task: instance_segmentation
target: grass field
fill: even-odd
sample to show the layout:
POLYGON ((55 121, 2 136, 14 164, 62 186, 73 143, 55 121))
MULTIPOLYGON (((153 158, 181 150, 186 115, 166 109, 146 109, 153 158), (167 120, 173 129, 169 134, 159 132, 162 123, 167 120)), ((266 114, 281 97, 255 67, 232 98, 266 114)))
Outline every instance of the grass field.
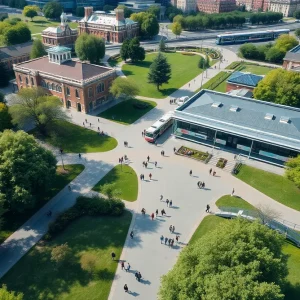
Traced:
MULTIPOLYGON (((40 33, 45 29, 48 27, 56 27, 61 23, 58 21, 51 21, 46 19, 45 17, 39 16, 33 18, 33 20, 32 22, 30 18, 27 18, 20 14, 12 14, 8 17, 13 18, 21 18, 28 26, 32 34, 39 33, 40 33)), ((70 28, 74 29, 78 27, 78 23, 73 22, 69 22, 68 24, 70 27, 70 28)))
POLYGON ((157 102, 134 99, 128 99, 130 100, 123 101, 101 113, 97 116, 119 123, 126 125, 129 125, 133 123, 151 110, 158 105, 155 103, 157 102), (133 105, 145 105, 145 108, 138 108, 133 105))
POLYGON ((148 75, 150 65, 157 54, 148 54, 144 61, 133 64, 125 64, 121 67, 124 74, 135 81, 140 88, 140 96, 143 96, 153 98, 164 98, 174 92, 186 83, 201 73, 201 71, 198 67, 199 56, 197 55, 190 56, 179 53, 164 53, 171 67, 172 74, 169 83, 161 85, 160 91, 157 90, 155 85, 148 83, 147 75, 148 75))
MULTIPOLYGON (((288 269, 289 273, 287 277, 289 284, 285 293, 285 300, 291 300, 300 299, 300 249, 295 246, 288 241, 286 241, 282 250, 284 254, 288 254, 288 269)), ((215 216, 211 215, 212 216, 206 216, 202 221, 194 233, 189 243, 190 244, 195 242, 204 235, 212 231, 220 225, 227 223, 225 222, 230 222, 230 220, 215 216)))
POLYGON ((215 91, 225 93, 226 91, 226 86, 227 84, 225 79, 224 81, 217 86, 214 90, 215 91))
POLYGON ((117 165, 93 187, 93 190, 101 193, 102 191, 101 187, 105 184, 113 184, 115 190, 118 190, 120 193, 119 197, 124 200, 130 201, 132 202, 137 200, 138 190, 138 179, 136 174, 134 170, 130 166, 126 165, 117 165))
POLYGON ((75 221, 71 224, 59 235, 53 241, 42 244, 40 243, 32 248, 1 280, 1 284, 6 284, 8 289, 24 293, 24 300, 40 299, 47 300, 59 299, 60 300, 103 300, 107 299, 117 266, 118 262, 111 259, 111 252, 116 253, 116 259, 119 258, 126 238, 132 217, 130 213, 126 211, 121 217, 83 217, 75 221), (62 265, 57 267, 55 263, 50 260, 53 247, 67 242, 71 249, 74 259, 74 263, 62 265), (85 253, 93 253, 97 258, 95 270, 92 274, 81 269, 80 262, 80 257, 85 253))
POLYGON ((116 59, 111 57, 111 58, 108 59, 108 63, 111 67, 115 67, 120 63, 122 62, 122 58, 120 57, 119 57, 116 59))
POLYGON ((282 176, 278 175, 258 169, 249 166, 243 165, 240 170, 236 177, 250 185, 256 189, 270 197, 275 200, 283 204, 296 210, 300 211, 300 190, 294 184, 294 183, 282 176))
POLYGON ((243 68, 239 71, 244 72, 250 72, 257 75, 265 75, 269 72, 275 69, 273 68, 263 66, 259 66, 250 64, 244 64, 243 68))
POLYGON ((236 207, 241 209, 250 210, 254 210, 255 208, 255 207, 251 205, 251 204, 239 197, 235 196, 228 195, 224 195, 216 201, 216 205, 219 207, 236 207))
POLYGON ((57 167, 56 177, 50 190, 47 194, 41 195, 41 198, 37 206, 33 209, 23 213, 24 214, 17 214, 7 213, 2 216, 3 221, 0 232, 0 244, 22 225, 36 212, 61 190, 78 176, 84 169, 84 165, 76 164, 74 165, 65 165, 65 170, 60 166, 57 167))
POLYGON ((100 135, 96 132, 82 127, 65 121, 58 121, 50 133, 49 136, 45 138, 39 135, 38 135, 37 131, 33 130, 32 133, 37 137, 56 147, 62 148, 65 153, 83 153, 100 152, 104 152, 109 151, 113 149, 117 146, 117 140, 113 138, 108 136, 104 136, 100 135))

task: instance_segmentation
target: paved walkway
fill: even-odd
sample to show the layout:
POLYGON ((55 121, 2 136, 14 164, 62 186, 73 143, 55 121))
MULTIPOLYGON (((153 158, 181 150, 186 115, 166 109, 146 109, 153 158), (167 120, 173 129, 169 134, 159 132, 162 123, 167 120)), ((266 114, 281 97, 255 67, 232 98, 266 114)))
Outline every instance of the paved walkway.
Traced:
MULTIPOLYGON (((158 146, 147 143, 142 137, 141 132, 150 126, 160 116, 176 107, 165 100, 155 100, 158 106, 129 127, 103 119, 96 116, 85 115, 72 111, 70 115, 71 120, 81 126, 86 117, 92 124, 92 129, 96 131, 98 126, 103 130, 118 140, 119 144, 114 150, 104 153, 95 153, 83 154, 82 159, 74 154, 63 155, 65 164, 76 163, 81 163, 85 164, 85 169, 71 184, 73 191, 69 192, 66 187, 0 246, 0 277, 4 275, 42 236, 47 230, 49 222, 54 220, 56 215, 73 205, 78 195, 90 193, 91 188, 110 170, 118 163, 118 158, 126 154, 129 158, 129 163, 138 174, 145 173, 146 180, 139 183, 138 200, 134 203, 126 204, 127 208, 135 212, 131 226, 135 234, 134 239, 127 238, 121 258, 131 264, 131 272, 124 272, 118 267, 111 290, 110 299, 131 299, 132 295, 144 300, 156 299, 156 295, 160 284, 160 276, 166 273, 174 264, 181 249, 185 247, 196 227, 205 215, 206 204, 213 204, 219 197, 230 193, 233 187, 237 194, 254 205, 264 203, 281 212, 282 217, 296 223, 299 222, 300 213, 276 202, 222 170, 217 170, 217 178, 209 175, 210 166, 190 159, 173 154, 173 147, 178 148, 182 145, 190 145, 194 148, 199 149, 204 146, 173 138, 167 139, 167 133, 158 140, 158 146), (174 238, 177 233, 180 237, 180 244, 176 244, 173 248, 160 244, 160 236, 174 238), (152 221, 149 216, 153 211, 166 209, 167 216, 159 216, 152 221), (173 200, 173 207, 169 208, 164 201, 159 200, 161 193, 166 198, 173 200), (146 170, 142 167, 142 163, 149 154, 151 162, 146 170), (136 270, 140 271, 143 277, 141 282, 136 282, 134 274, 136 270), (206 185, 205 190, 198 190, 197 185, 198 180, 205 181, 206 185), (122 287, 127 283, 131 293, 125 294, 122 287), (171 234, 168 229, 170 225, 174 225, 176 234, 171 234), (140 212, 144 206, 148 215, 143 217, 140 212), (50 208, 53 212, 52 218, 47 217, 46 213, 50 208), (124 148, 123 143, 124 139, 129 142, 129 148, 124 148), (163 148, 167 156, 162 157, 160 153, 163 148), (150 171, 154 175, 151 181, 148 177, 150 171), (158 167, 154 166, 153 161, 158 161, 158 167), (188 175, 192 168, 193 176, 188 175)), ((194 79, 169 97, 179 97, 193 94, 200 84, 201 74, 194 79)), ((238 58, 233 53, 224 49, 222 54, 229 60, 221 64, 221 70, 238 58)), ((211 79, 219 70, 211 69, 207 72, 211 79)), ((205 77, 204 82, 209 79, 205 77)))

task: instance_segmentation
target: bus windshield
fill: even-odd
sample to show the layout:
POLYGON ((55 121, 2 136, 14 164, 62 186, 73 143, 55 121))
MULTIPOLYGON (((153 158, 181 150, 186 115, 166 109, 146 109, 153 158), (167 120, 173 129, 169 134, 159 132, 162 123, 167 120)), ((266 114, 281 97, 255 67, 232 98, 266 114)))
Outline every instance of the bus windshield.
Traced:
POLYGON ((153 133, 147 132, 147 130, 145 135, 148 137, 153 137, 153 133))

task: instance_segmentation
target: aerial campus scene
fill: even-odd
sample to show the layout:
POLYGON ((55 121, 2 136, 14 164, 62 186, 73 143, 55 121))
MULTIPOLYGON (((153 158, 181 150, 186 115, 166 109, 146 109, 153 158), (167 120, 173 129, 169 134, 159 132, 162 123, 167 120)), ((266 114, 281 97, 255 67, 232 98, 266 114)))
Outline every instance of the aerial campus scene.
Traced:
POLYGON ((300 299, 300 0, 138 0, 127 1, 107 0, 43 0, 2 0, 0 6, 0 300, 67 300, 175 299, 253 300, 300 299))

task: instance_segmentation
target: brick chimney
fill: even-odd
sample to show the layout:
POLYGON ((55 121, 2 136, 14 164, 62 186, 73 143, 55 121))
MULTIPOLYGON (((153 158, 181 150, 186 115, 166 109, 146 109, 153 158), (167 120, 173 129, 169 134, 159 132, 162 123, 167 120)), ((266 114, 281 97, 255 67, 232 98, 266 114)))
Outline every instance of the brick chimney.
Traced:
POLYGON ((124 10, 122 9, 116 9, 114 10, 116 14, 116 20, 119 21, 124 21, 125 17, 124 19, 124 10))
POLYGON ((93 7, 84 7, 85 14, 85 18, 86 20, 92 15, 93 11, 93 7))

